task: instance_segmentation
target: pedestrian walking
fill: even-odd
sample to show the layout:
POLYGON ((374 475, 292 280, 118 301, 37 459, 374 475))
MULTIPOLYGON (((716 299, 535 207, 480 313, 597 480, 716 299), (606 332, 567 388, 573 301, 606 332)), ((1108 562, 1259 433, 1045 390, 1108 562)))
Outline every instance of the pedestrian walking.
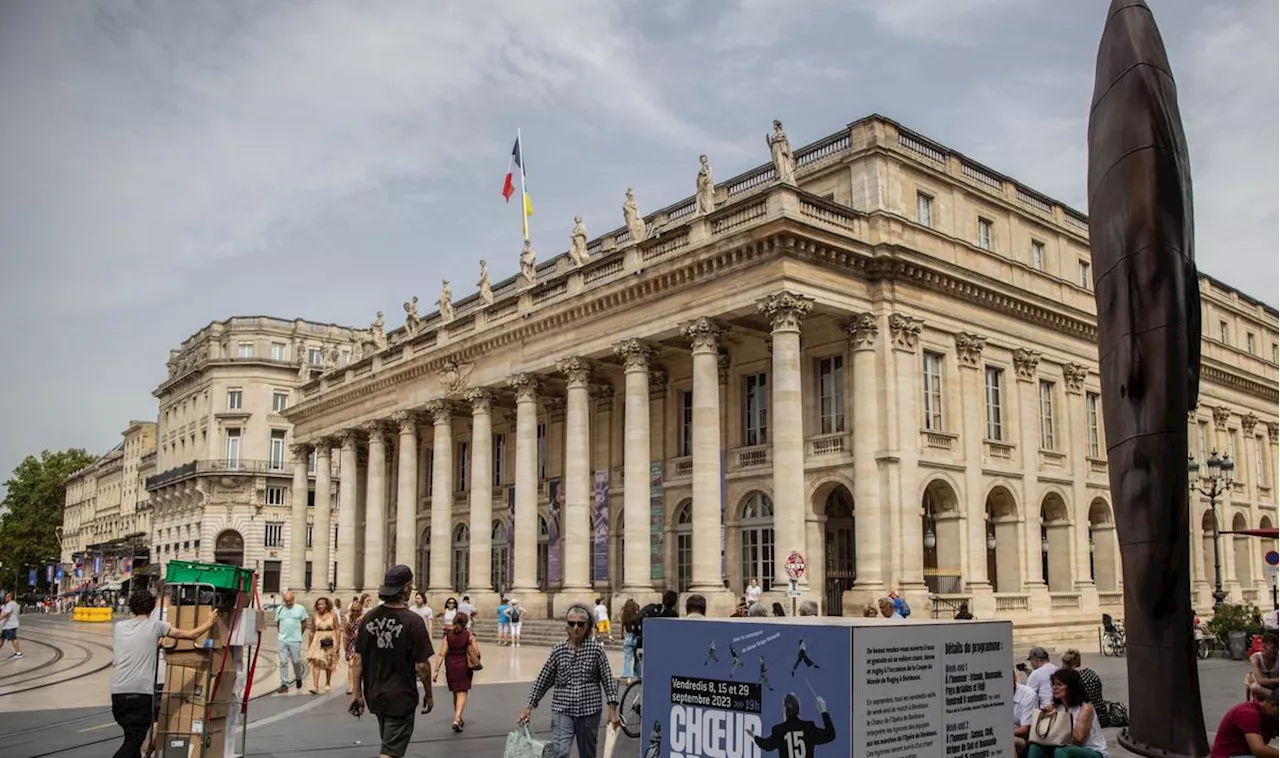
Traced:
POLYGON ((0 605, 0 650, 6 641, 12 645, 14 651, 9 655, 9 659, 21 659, 23 655, 18 637, 20 609, 14 598, 13 591, 3 593, 3 605, 0 605))
POLYGON ((509 625, 509 641, 511 646, 519 647, 520 645, 522 630, 522 622, 524 617, 525 611, 516 598, 510 598, 510 603, 508 611, 509 625))
POLYGON ((452 627, 445 632, 444 642, 445 648, 437 662, 431 680, 437 682, 441 668, 445 669, 447 686, 452 695, 454 710, 452 728, 454 732, 461 732, 465 726, 464 713, 472 683, 474 672, 470 664, 469 655, 475 655, 478 661, 478 645, 475 635, 469 630, 470 618, 465 612, 459 611, 454 618, 452 627))
POLYGON ((407 565, 395 565, 386 572, 383 585, 378 592, 382 604, 370 610, 361 618, 352 665, 355 671, 349 711, 358 718, 366 708, 377 716, 381 742, 380 758, 403 758, 414 729, 414 712, 418 702, 418 681, 426 688, 422 703, 423 713, 429 713, 434 705, 430 679, 430 659, 434 652, 425 624, 408 606, 414 575, 407 565))
POLYGON ((609 725, 616 728, 620 723, 618 713, 618 691, 604 647, 594 636, 591 608, 576 602, 566 612, 567 639, 554 645, 533 686, 528 702, 519 719, 519 723, 527 723, 543 697, 554 687, 551 729, 555 758, 567 758, 576 743, 579 758, 596 758, 598 731, 603 705, 607 703, 609 725))
POLYGON ((497 609, 497 645, 502 646, 508 644, 509 640, 510 618, 509 614, 510 604, 509 599, 503 596, 497 609))
POLYGON ((354 669, 351 665, 351 660, 355 652, 355 644, 360 620, 363 616, 364 608, 359 598, 354 598, 349 605, 343 628, 343 636, 344 659, 347 663, 348 683, 348 693, 353 692, 355 688, 354 679, 354 669))
POLYGON ((124 738, 114 758, 140 758, 142 747, 150 727, 158 716, 159 701, 155 698, 157 671, 157 647, 161 638, 194 639, 207 632, 216 622, 218 614, 215 609, 204 623, 191 630, 178 629, 158 618, 151 618, 156 606, 156 597, 144 590, 132 594, 128 601, 132 617, 115 623, 113 631, 112 662, 110 685, 113 718, 124 731, 124 738))
POLYGON ((623 654, 621 677, 624 685, 629 685, 634 677, 636 658, 637 642, 639 635, 639 605, 632 597, 625 602, 621 612, 620 623, 624 633, 622 646, 623 654))
POLYGON ((294 680, 297 689, 301 689, 306 670, 301 651, 303 632, 309 616, 306 609, 295 603, 293 591, 286 591, 282 597, 284 604, 277 607, 275 614, 277 626, 277 641, 280 681, 279 693, 287 693, 290 680, 288 676, 289 670, 288 664, 292 661, 294 680))
POLYGON ((310 632, 306 661, 311 667, 313 685, 309 692, 316 695, 320 687, 319 682, 321 671, 325 674, 325 692, 330 691, 333 672, 338 667, 339 657, 338 641, 340 637, 341 619, 333 610, 327 597, 320 597, 314 603, 314 615, 309 626, 310 632))
POLYGON ((604 603, 603 598, 597 597, 595 603, 594 612, 597 630, 597 634, 607 636, 611 642, 613 639, 610 616, 608 607, 604 603))

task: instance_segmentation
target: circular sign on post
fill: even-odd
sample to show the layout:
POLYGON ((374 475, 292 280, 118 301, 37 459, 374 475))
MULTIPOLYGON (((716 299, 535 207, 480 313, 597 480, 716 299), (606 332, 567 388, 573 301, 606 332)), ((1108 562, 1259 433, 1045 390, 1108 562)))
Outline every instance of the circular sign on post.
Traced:
POLYGON ((1270 566, 1277 566, 1280 562, 1280 552, 1272 550, 1265 553, 1265 562, 1270 566))
POLYGON ((792 551, 787 558, 785 564, 785 569, 788 576, 792 579, 798 580, 803 577, 806 569, 806 564, 804 556, 796 551, 792 551))

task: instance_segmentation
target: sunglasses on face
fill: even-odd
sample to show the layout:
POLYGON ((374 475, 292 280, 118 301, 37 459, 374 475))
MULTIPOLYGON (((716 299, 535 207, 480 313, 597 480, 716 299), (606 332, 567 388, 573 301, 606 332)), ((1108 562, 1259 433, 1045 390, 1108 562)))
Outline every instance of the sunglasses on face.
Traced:
POLYGON ((567 621, 567 625, 572 628, 584 628, 588 625, 586 621, 567 621))

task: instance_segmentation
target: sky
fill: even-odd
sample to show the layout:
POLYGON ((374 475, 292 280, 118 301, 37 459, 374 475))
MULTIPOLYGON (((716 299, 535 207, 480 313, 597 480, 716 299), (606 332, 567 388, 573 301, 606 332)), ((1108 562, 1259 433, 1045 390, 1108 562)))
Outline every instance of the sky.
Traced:
MULTIPOLYGON (((531 233, 543 260, 566 249, 574 215, 582 215, 592 236, 619 227, 624 191, 633 188, 643 214, 691 195, 701 152, 723 180, 768 160, 763 134, 778 117, 797 147, 877 112, 1074 207, 1086 210, 1086 130, 1097 46, 1109 0, 622 0, 293 2, 106 0, 0 0, 0 324, 4 392, 0 393, 0 481, 26 454, 71 446, 101 454, 117 443, 130 418, 153 419, 168 351, 212 320, 260 314, 366 327, 379 309, 394 316, 412 295, 432 304, 446 278, 458 299, 474 291, 479 259, 486 257, 496 282, 516 272, 521 244, 518 204, 505 205, 499 193, 517 127, 522 129, 534 214, 531 233)), ((1274 306, 1279 302, 1277 12, 1276 0, 1151 0, 1175 73, 1193 167, 1198 263, 1202 270, 1274 306)))

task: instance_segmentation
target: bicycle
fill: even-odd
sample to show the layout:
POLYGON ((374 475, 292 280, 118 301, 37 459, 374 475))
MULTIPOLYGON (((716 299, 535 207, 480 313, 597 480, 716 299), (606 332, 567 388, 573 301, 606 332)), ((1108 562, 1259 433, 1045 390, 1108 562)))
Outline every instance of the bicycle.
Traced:
POLYGON ((1125 655, 1126 641, 1123 625, 1114 621, 1110 614, 1103 614, 1102 618, 1104 631, 1102 639, 1101 651, 1104 656, 1114 656, 1119 657, 1125 655))
MULTIPOLYGON (((639 737, 642 722, 641 709, 643 697, 642 688, 642 678, 638 675, 624 690, 619 703, 619 717, 623 733, 630 738, 634 739, 639 737)), ((638 674, 642 672, 643 648, 637 648, 635 652, 636 664, 636 670, 638 674)))

